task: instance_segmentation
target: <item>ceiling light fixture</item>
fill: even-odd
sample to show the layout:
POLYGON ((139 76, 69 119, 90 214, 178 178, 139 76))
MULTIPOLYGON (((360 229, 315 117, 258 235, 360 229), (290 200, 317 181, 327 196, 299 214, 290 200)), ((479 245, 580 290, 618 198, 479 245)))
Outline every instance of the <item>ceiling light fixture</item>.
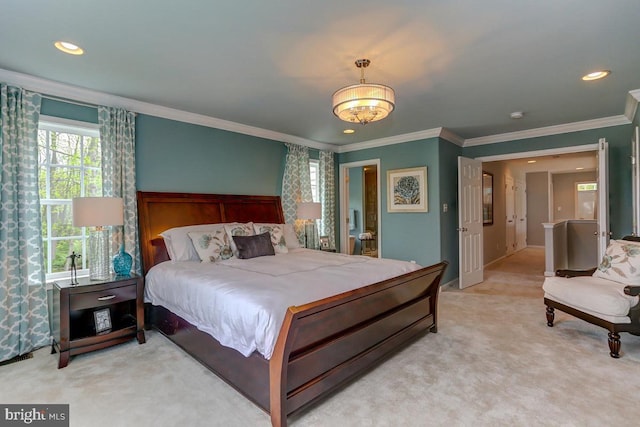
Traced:
POLYGON ((592 72, 582 77, 583 82, 584 81, 589 81, 598 80, 607 77, 612 72, 609 70, 600 70, 602 71, 598 71, 592 72))
POLYGON ((371 122, 381 120, 388 116, 395 109, 395 91, 387 85, 366 83, 364 76, 364 69, 370 65, 370 60, 366 59, 357 59, 354 64, 361 70, 361 76, 359 84, 344 87, 335 92, 332 97, 333 113, 342 120, 353 123, 367 124, 371 122))
POLYGON ((84 50, 78 46, 72 43, 63 41, 56 41, 54 44, 55 47, 61 51, 72 55, 82 55, 84 52, 84 50))

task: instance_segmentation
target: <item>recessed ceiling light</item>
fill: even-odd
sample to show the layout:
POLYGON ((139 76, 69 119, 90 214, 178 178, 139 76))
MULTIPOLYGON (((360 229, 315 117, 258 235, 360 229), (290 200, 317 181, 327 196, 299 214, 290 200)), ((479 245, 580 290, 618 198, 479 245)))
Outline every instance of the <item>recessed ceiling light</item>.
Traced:
POLYGON ((347 129, 343 130, 343 133, 346 134, 351 134, 355 133, 355 130, 353 129, 347 129))
POLYGON ((592 72, 582 77, 583 82, 584 81, 591 81, 601 79, 606 77, 612 72, 609 70, 602 70, 598 71, 592 72))
POLYGON ((84 52, 84 50, 78 46, 72 43, 63 41, 56 41, 54 44, 55 47, 61 51, 72 55, 82 55, 84 52))
POLYGON ((521 119, 525 113, 518 111, 510 113, 510 117, 513 119, 521 119))
POLYGON ((535 160, 531 160, 527 161, 527 163, 532 164, 538 162, 535 160))

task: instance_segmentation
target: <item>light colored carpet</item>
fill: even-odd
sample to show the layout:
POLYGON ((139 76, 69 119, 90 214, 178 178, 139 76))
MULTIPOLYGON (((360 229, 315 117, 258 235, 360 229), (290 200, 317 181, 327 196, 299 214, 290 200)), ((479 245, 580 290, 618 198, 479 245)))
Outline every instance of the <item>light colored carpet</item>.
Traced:
MULTIPOLYGON (((622 359, 609 358, 606 331, 559 312, 555 328, 547 328, 542 298, 507 295, 519 292, 517 283, 497 285, 485 282, 481 286, 492 288, 492 292, 445 291, 440 294, 439 333, 426 335, 372 371, 308 410, 289 419, 292 426, 570 426, 628 425, 633 418, 640 389, 640 338, 622 333, 622 359), (494 293, 502 286, 505 295, 494 293)), ((150 332, 144 345, 132 342, 101 351, 74 357, 67 368, 57 370, 57 357, 46 349, 36 350, 34 358, 0 368, 0 403, 70 403, 71 426, 270 426, 268 416, 158 333, 150 332)))

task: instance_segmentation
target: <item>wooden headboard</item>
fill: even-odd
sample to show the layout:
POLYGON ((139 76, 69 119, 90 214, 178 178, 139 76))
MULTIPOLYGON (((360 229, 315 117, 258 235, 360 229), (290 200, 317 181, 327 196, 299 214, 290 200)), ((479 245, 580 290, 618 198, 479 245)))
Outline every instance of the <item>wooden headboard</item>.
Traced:
POLYGON ((164 242, 159 233, 174 227, 202 224, 234 222, 247 222, 284 223, 284 217, 279 196, 260 196, 216 194, 144 192, 138 191, 137 196, 137 201, 139 225, 140 245, 144 275, 153 266, 158 263, 169 259, 164 242))

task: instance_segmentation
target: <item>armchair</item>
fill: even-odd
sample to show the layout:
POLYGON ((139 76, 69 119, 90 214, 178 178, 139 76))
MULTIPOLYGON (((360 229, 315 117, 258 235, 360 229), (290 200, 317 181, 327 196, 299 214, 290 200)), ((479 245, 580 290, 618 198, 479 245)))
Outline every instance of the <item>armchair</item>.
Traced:
POLYGON ((620 357, 620 333, 625 332, 640 336, 640 237, 627 236, 620 240, 612 240, 609 245, 601 263, 598 267, 588 270, 557 270, 555 277, 547 277, 543 285, 547 324, 550 328, 554 326, 555 308, 578 318, 608 330, 608 343, 611 357, 616 358, 620 357))

